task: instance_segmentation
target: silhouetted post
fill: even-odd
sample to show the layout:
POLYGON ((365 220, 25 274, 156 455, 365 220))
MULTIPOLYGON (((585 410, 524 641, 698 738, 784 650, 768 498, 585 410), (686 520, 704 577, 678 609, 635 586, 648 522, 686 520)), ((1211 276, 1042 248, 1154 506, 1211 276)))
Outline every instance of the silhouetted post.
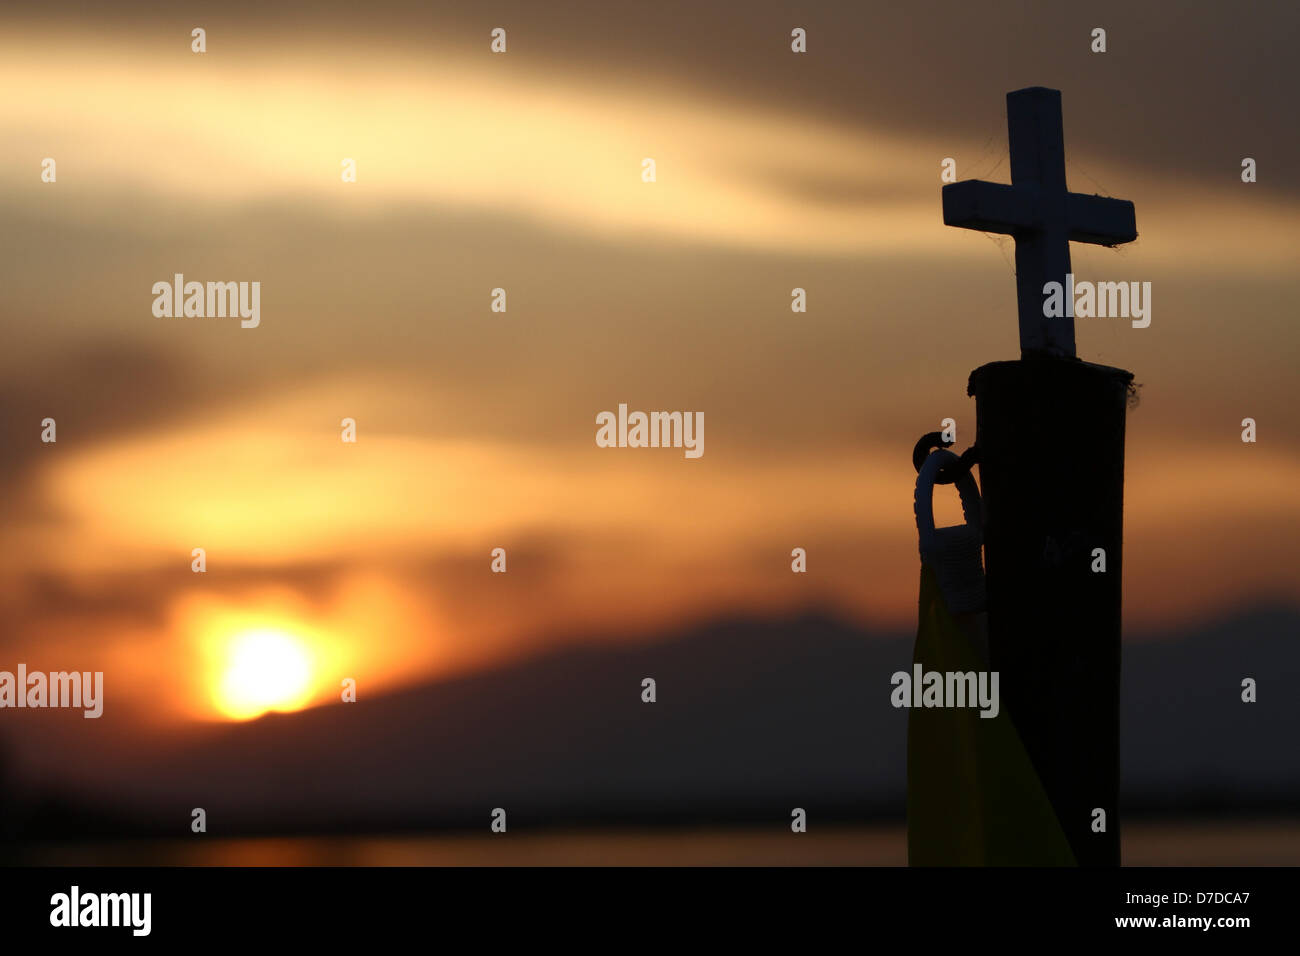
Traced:
POLYGON ((1113 246, 1137 238, 1133 203, 1067 192, 1060 91, 1030 87, 1007 95, 1012 185, 967 181, 943 187, 944 222, 950 225, 1012 235, 1016 241, 1017 290, 1022 359, 985 365, 971 373, 968 392, 976 398, 977 444, 986 523, 984 532, 990 667, 1000 673, 1002 701, 1018 731, 1080 865, 1119 865, 1119 691, 1121 652, 1122 509, 1125 415, 1132 373, 1081 361, 1075 357, 1073 319, 1044 317, 1044 284, 1055 281, 1067 288, 1070 240, 1113 246), (1095 831, 1095 809, 1105 811, 1105 832, 1095 831), (1104 571, 1094 571, 1098 548, 1104 551, 1104 571))

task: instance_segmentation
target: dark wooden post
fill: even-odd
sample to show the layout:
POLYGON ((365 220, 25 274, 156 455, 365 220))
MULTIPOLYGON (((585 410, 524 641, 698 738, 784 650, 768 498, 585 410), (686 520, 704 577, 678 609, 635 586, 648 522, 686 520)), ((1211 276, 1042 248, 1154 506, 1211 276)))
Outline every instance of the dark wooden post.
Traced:
POLYGON ((1130 372, 1071 359, 1045 357, 990 363, 971 373, 968 392, 975 397, 981 483, 987 524, 984 531, 990 667, 1000 673, 1002 702, 1017 729, 1080 865, 1119 865, 1119 689, 1121 662, 1122 509, 1125 417, 1132 376, 1130 372), (1105 810, 1105 832, 1094 832, 1094 809, 1105 810), (1104 549, 1105 571, 1094 571, 1096 549, 1104 549))

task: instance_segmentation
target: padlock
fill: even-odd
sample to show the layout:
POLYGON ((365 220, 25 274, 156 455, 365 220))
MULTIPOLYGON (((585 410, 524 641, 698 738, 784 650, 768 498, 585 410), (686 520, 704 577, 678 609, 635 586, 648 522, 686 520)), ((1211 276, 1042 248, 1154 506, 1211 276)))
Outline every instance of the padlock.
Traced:
POLYGON ((952 614, 985 610, 985 581, 982 560, 982 512, 980 496, 973 475, 967 470, 955 483, 960 497, 965 524, 935 529, 933 513, 933 494, 936 478, 941 467, 948 465, 955 469, 959 463, 959 457, 943 448, 929 453, 919 472, 915 490, 914 509, 920 542, 921 562, 933 569, 946 605, 952 614))

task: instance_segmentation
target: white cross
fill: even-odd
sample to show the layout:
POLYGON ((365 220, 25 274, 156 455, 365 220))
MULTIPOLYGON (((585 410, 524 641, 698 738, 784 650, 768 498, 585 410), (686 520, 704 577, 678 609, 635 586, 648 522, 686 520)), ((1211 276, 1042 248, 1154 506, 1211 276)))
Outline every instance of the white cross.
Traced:
POLYGON ((1044 284, 1059 281, 1063 290, 1070 270, 1069 241, 1114 246, 1137 238, 1133 202, 1071 192, 1066 187, 1061 92, 1037 86, 1007 93, 1008 127, 1012 186, 969 179, 942 187, 944 224, 1009 235, 1015 239, 1018 310, 1022 356, 1041 354, 1075 357, 1073 318, 1044 316, 1044 284))

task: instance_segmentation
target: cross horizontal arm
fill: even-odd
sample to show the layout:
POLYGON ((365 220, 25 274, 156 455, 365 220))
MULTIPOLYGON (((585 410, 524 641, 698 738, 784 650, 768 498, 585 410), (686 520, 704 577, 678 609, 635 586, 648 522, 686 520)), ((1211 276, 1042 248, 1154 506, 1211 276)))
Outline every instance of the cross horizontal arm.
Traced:
MULTIPOLYGON (((1033 188, 972 180, 945 185, 942 190, 943 220, 946 225, 1002 234, 1012 234, 1038 228, 1042 225, 1033 188)), ((1068 193, 1065 210, 1069 241, 1112 246, 1133 241, 1137 236, 1134 204, 1130 201, 1077 193, 1068 193)))
POLYGON ((1033 199, 1028 190, 1009 185, 976 180, 968 180, 945 185, 942 189, 943 220, 946 225, 1002 234, 1010 234, 1035 227, 1037 216, 1033 199))
POLYGON ((1066 214, 1069 227, 1068 238, 1072 241, 1111 246, 1134 241, 1137 235, 1134 203, 1130 201, 1076 193, 1069 193, 1066 198, 1066 214))

